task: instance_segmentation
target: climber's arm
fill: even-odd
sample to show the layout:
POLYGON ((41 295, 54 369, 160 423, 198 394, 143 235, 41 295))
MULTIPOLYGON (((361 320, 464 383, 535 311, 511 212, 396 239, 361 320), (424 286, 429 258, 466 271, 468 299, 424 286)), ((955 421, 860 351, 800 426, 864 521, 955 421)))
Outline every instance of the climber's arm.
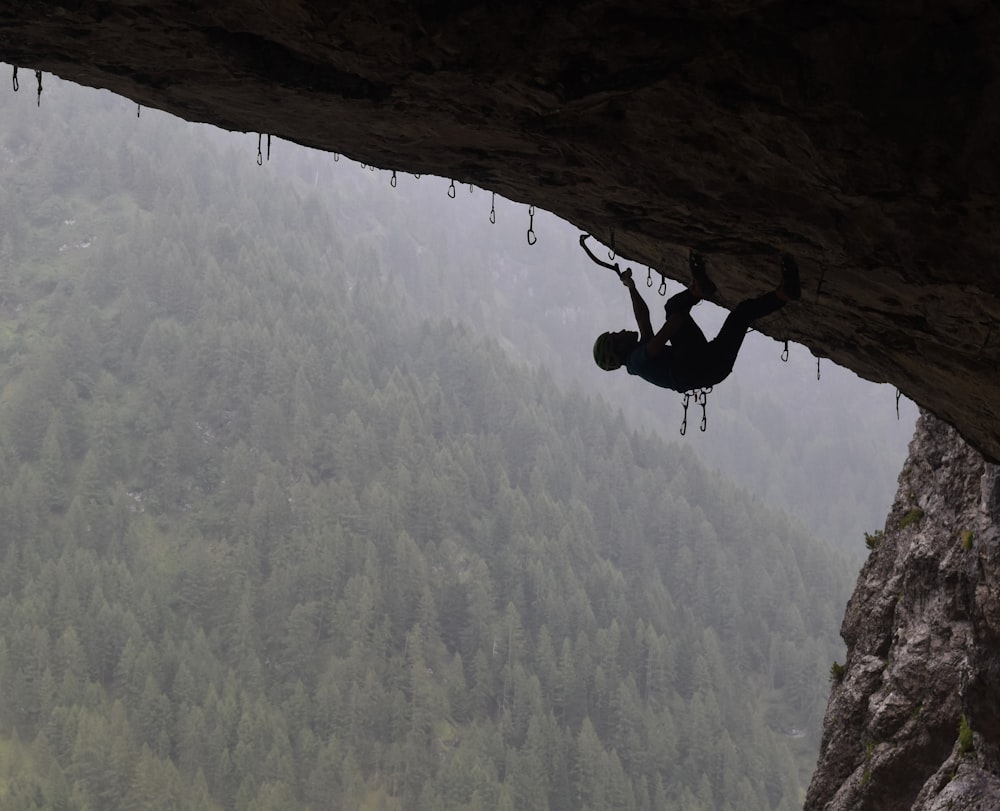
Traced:
POLYGON ((655 337, 652 329, 648 307, 638 291, 629 271, 622 274, 622 282, 628 288, 631 299, 633 309, 640 335, 640 341, 645 342, 649 341, 655 337))

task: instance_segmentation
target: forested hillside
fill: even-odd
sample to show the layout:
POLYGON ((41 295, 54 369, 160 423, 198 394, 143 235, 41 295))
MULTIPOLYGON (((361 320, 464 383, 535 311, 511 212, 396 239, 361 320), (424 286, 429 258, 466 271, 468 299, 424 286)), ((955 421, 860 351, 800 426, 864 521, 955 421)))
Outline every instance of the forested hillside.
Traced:
POLYGON ((845 564, 793 522, 707 470, 689 449, 636 430, 599 400, 557 386, 546 371, 513 363, 499 343, 468 324, 425 318, 375 234, 349 227, 358 212, 332 208, 299 177, 260 170, 246 151, 220 147, 194 127, 149 114, 108 96, 53 84, 38 107, 22 103, 0 123, 0 702, 0 804, 5 809, 622 809, 798 809, 812 763, 849 575, 845 564))

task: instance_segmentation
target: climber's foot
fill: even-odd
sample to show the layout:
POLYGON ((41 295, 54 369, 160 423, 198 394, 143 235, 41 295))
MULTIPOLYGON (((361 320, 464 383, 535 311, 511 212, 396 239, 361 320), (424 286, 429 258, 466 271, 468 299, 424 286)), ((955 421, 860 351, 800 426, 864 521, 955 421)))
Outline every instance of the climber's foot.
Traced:
POLYGON ((704 257, 691 249, 689 256, 689 263, 692 280, 691 290, 697 296, 702 299, 708 299, 714 296, 717 290, 716 286, 709 277, 706 270, 704 257))
POLYGON ((796 262, 792 256, 786 254, 781 257, 781 282, 776 292, 783 301, 794 301, 801 299, 801 284, 799 272, 796 262))

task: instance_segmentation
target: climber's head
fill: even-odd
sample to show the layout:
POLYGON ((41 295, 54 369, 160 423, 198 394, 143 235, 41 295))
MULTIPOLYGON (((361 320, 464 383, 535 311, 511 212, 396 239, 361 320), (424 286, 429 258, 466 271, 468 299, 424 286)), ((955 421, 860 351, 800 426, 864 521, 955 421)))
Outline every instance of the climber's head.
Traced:
POLYGON ((616 332, 606 332, 598 336, 594 344, 593 351, 594 359, 599 368, 609 371, 620 368, 628 354, 635 345, 638 337, 636 331, 623 330, 616 332))

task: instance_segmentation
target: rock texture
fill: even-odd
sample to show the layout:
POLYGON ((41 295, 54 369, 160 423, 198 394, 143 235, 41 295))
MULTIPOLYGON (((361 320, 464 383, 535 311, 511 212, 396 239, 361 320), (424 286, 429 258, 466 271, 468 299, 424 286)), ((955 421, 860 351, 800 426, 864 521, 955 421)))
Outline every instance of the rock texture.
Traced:
POLYGON ((951 427, 922 412, 884 533, 871 539, 874 546, 847 609, 841 632, 849 648, 841 679, 835 680, 825 719, 821 753, 805 806, 808 811, 850 811, 906 809, 933 811, 1000 808, 1000 541, 1000 470, 967 445, 951 427), (959 729, 964 717, 971 733, 963 742, 959 729))
MULTIPOLYGON (((807 299, 761 327, 775 337, 792 339, 872 380, 887 381, 946 421, 989 458, 1000 460, 1000 162, 1000 5, 984 0, 887 0, 883 2, 770 0, 478 2, 371 0, 215 0, 201 4, 176 0, 8 0, 0 6, 0 59, 20 66, 21 92, 35 92, 32 68, 119 93, 143 104, 230 129, 268 133, 389 169, 448 176, 554 212, 615 246, 620 255, 683 281, 689 245, 707 252, 727 306, 773 283, 779 251, 799 256, 807 299)), ((564 274, 593 271, 581 254, 581 267, 558 269, 564 274)))

